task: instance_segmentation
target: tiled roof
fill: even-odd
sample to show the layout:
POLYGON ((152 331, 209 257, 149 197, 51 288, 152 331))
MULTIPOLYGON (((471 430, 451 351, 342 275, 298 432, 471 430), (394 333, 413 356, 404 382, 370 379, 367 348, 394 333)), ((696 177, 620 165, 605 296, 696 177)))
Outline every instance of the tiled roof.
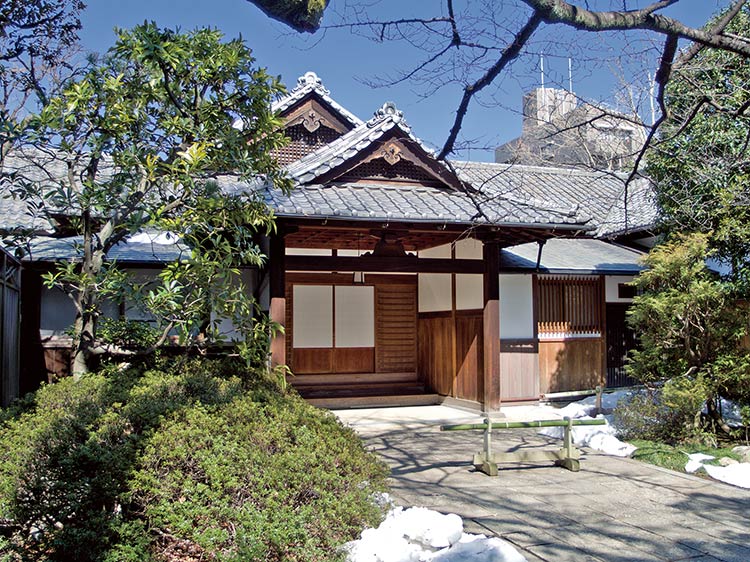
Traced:
POLYGON ((345 183, 329 185, 308 185, 295 189, 288 195, 274 189, 267 190, 267 201, 276 211, 277 215, 289 217, 326 218, 346 219, 438 222, 464 224, 486 223, 512 225, 580 225, 579 217, 566 212, 538 208, 508 199, 497 199, 484 209, 486 216, 481 216, 475 203, 464 193, 443 188, 412 186, 375 185, 359 183, 345 183))
MULTIPOLYGON (((147 241, 147 235, 139 234, 135 241, 128 240, 116 245, 108 254, 108 259, 124 263, 160 263, 173 261, 190 256, 190 248, 176 240, 166 243, 161 243, 164 238, 157 233, 150 233, 153 239, 152 243, 147 241)), ((24 261, 48 261, 65 260, 81 256, 81 245, 83 240, 81 236, 63 238, 37 237, 31 241, 29 254, 24 257, 24 261)))
POLYGON ((612 238, 629 232, 653 228, 658 222, 660 216, 652 183, 648 178, 640 177, 630 183, 627 188, 623 188, 597 230, 596 236, 602 238, 612 238))
MULTIPOLYGON (((510 193, 488 192, 469 195, 459 190, 406 184, 396 185, 357 183, 336 183, 325 185, 315 183, 317 178, 370 148, 389 131, 397 128, 401 134, 430 154, 429 149, 412 133, 401 112, 391 103, 386 103, 371 120, 316 151, 289 165, 286 170, 295 182, 295 188, 289 195, 271 187, 266 188, 266 200, 279 216, 359 219, 364 220, 393 220, 438 222, 468 224, 485 223, 511 225, 583 225, 589 218, 573 208, 562 208, 510 193)), ((228 177, 223 179, 225 189, 229 192, 242 191, 250 187, 228 177)), ((448 173, 452 173, 444 163, 438 162, 448 173)))
POLYGON ((553 205, 560 208, 579 211, 590 217, 595 224, 599 224, 605 217, 624 186, 623 178, 608 172, 574 170, 570 169, 480 162, 453 162, 454 167, 461 178, 480 192, 497 195, 508 195, 520 199, 527 199, 530 203, 540 205, 553 205))
MULTIPOLYGON (((579 238, 574 239, 550 239, 543 246, 539 272, 543 273, 614 274, 638 274, 643 268, 639 262, 640 257, 645 253, 601 240, 579 238)), ((502 271, 528 271, 535 270, 539 246, 534 242, 501 249, 500 265, 502 271)))
POLYGON ((362 122, 358 117, 336 102, 330 95, 330 91, 324 87, 322 81, 315 73, 310 71, 299 77, 297 81, 297 85, 287 94, 272 104, 273 111, 278 112, 282 112, 289 108, 310 93, 315 92, 331 107, 354 126, 359 126, 362 122))

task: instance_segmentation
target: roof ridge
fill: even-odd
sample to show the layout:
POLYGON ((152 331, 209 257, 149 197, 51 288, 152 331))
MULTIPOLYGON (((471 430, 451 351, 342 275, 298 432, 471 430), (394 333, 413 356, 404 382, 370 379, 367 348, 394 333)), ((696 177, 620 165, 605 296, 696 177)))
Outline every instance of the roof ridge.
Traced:
POLYGON ((330 90, 325 87, 321 78, 313 71, 309 71, 297 78, 297 85, 287 93, 272 103, 272 110, 275 112, 281 112, 287 109, 310 92, 315 92, 329 105, 344 118, 356 127, 362 124, 362 120, 333 99, 330 94, 330 90))
POLYGON ((579 175, 583 176, 592 175, 597 177, 608 176, 612 176, 622 180, 627 178, 628 174, 612 171, 596 169, 587 170, 554 166, 538 166, 516 163, 510 164, 506 163, 460 160, 450 160, 453 164, 460 165, 480 166, 493 167, 508 169, 518 168, 524 170, 531 170, 544 173, 557 173, 562 172, 569 175, 579 175))

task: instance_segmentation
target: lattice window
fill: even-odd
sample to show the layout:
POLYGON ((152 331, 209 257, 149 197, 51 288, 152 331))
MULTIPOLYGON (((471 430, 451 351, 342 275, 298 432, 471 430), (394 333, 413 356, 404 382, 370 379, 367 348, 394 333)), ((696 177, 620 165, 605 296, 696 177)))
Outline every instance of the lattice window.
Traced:
POLYGON ((437 183, 435 177, 427 173, 425 170, 406 160, 402 160, 392 165, 388 163, 382 158, 377 158, 354 168, 341 179, 346 180, 365 179, 409 181, 427 184, 433 184, 437 183))
POLYGON ((582 335, 587 334, 594 335, 601 334, 602 328, 602 285, 599 278, 574 278, 544 277, 538 279, 538 290, 539 306, 538 329, 540 334, 563 334, 582 335))
POLYGON ((274 152, 274 153, 280 164, 285 165, 300 159, 325 145, 330 143, 341 135, 336 131, 330 128, 321 125, 315 132, 309 132, 301 123, 285 129, 285 134, 291 139, 288 145, 274 152))

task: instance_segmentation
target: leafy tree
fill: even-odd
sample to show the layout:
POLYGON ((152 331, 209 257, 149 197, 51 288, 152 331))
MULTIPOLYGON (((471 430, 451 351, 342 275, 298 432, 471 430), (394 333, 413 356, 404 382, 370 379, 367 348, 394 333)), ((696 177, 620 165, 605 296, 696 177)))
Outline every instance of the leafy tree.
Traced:
POLYGON ((29 105, 33 101, 43 105, 48 101, 51 87, 56 87, 61 79, 72 72, 71 55, 75 50, 81 25, 79 15, 85 6, 80 0, 6 0, 0 4, 0 166, 14 141, 21 135, 27 121, 29 105))
MULTIPOLYGON (((712 232, 708 243, 717 257, 731 267, 728 277, 740 293, 750 294, 750 173, 750 115, 745 114, 750 104, 750 68, 746 58, 734 53, 711 50, 705 50, 675 72, 665 98, 670 117, 664 124, 662 141, 656 145, 648 160, 648 173, 656 181, 657 195, 668 228, 684 231, 712 232)), ((745 6, 728 26, 727 31, 737 37, 750 37, 750 6, 745 6)))
POLYGON ((111 350, 98 345, 96 327, 101 305, 105 298, 121 298, 127 284, 124 274, 106 258, 113 246, 149 225, 176 232, 191 248, 191 258, 171 264, 162 272, 162 287, 150 291, 146 305, 160 319, 164 339, 170 329, 178 328, 184 344, 207 332, 205 325, 213 313, 213 327, 221 316, 247 319, 255 306, 238 280, 240 265, 260 265, 264 259, 256 242, 256 233, 273 229, 273 215, 254 194, 224 195, 215 179, 221 174, 232 173, 242 180, 269 179, 284 188, 287 184, 270 152, 284 142, 278 121, 270 109, 272 98, 283 90, 278 80, 255 66, 250 49, 239 39, 225 41, 218 30, 203 29, 182 33, 145 23, 129 31, 118 31, 118 41, 101 61, 95 61, 82 77, 72 82, 35 116, 22 153, 32 169, 18 170, 15 176, 15 195, 33 204, 37 213, 50 218, 64 215, 69 231, 80 236, 80 262, 62 264, 46 281, 63 288, 73 299, 76 309, 73 367, 75 375, 89 370, 94 355, 111 350))
POLYGON ((643 293, 635 298, 627 320, 640 337, 640 349, 632 352, 628 367, 629 373, 646 384, 669 381, 665 395, 674 401, 672 409, 680 407, 687 400, 695 405, 695 396, 700 397, 693 409, 692 417, 699 413, 694 409, 705 401, 710 415, 719 420, 716 399, 720 396, 727 396, 750 402, 750 353, 740 345, 748 332, 747 311, 738 305, 731 285, 721 280, 705 266, 705 258, 710 254, 708 234, 683 235, 652 250, 644 259, 647 268, 633 282, 643 293))

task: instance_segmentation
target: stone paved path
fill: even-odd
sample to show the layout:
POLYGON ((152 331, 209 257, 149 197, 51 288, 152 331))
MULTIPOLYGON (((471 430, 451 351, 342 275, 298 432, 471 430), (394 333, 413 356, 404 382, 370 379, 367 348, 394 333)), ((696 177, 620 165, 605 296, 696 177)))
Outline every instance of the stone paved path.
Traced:
MULTIPOLYGON (((475 471, 470 464, 472 452, 481 450, 481 432, 439 432, 438 424, 478 420, 478 416, 446 407, 340 411, 336 413, 359 432, 369 448, 382 456, 392 469, 391 488, 397 503, 407 506, 422 506, 463 516, 467 532, 498 536, 513 543, 530 561, 570 562, 599 561, 672 561, 676 560, 750 562, 750 491, 620 458, 584 451, 578 474, 550 465, 503 465, 496 479, 475 471)), ((559 447, 559 443, 538 436, 534 430, 498 431, 494 440, 495 449, 521 447, 559 447)), ((507 419, 550 418, 549 414, 534 409, 518 410, 515 415, 508 409, 507 419)))

